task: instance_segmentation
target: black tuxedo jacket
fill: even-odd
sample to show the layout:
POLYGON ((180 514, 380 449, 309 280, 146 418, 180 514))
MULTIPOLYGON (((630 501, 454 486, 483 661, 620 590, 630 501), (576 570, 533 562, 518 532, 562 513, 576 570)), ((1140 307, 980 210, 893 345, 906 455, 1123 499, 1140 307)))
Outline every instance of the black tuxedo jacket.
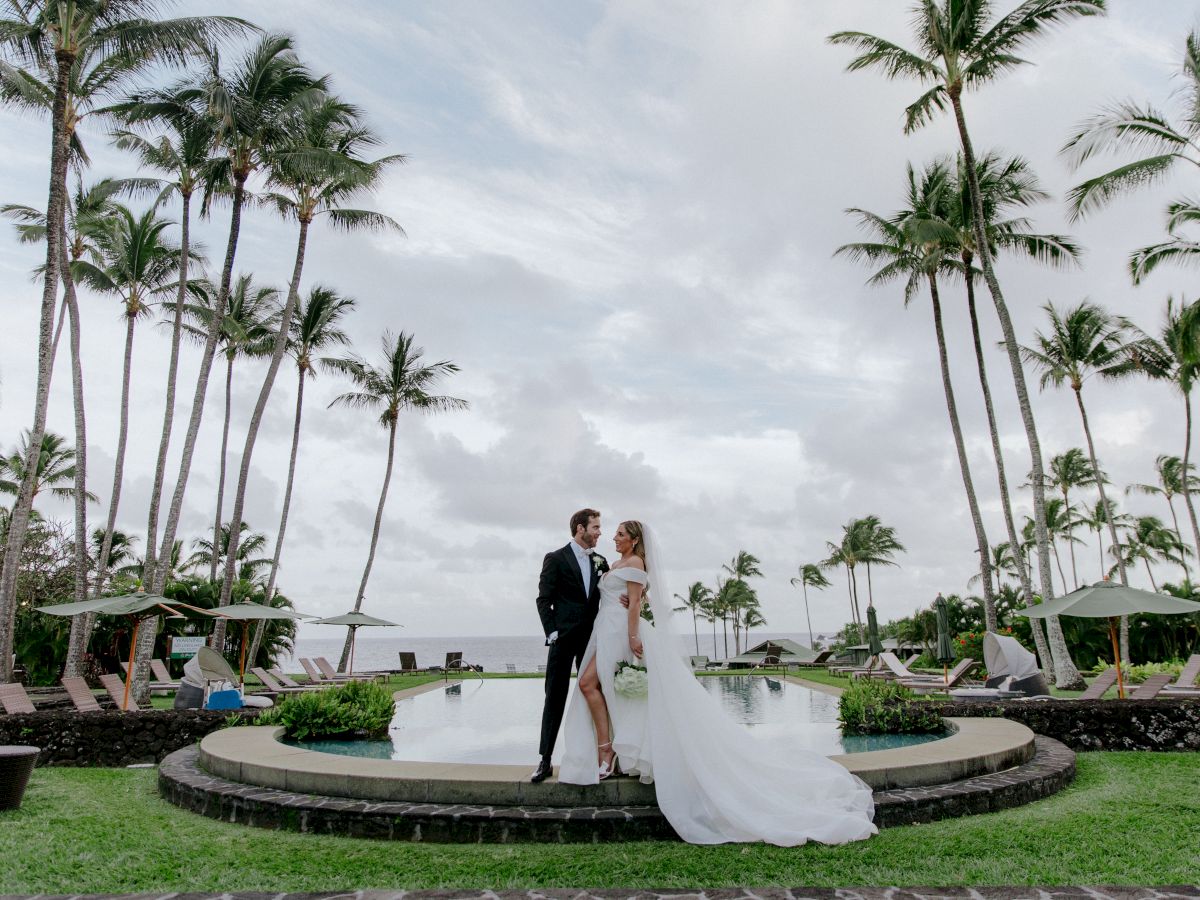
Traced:
POLYGON ((581 572, 572 547, 569 543, 562 548, 547 554, 544 559, 540 577, 537 607, 546 637, 557 631, 560 640, 573 632, 589 633, 599 607, 599 580, 602 573, 608 570, 607 562, 598 554, 594 555, 601 563, 592 567, 589 589, 585 592, 581 572))

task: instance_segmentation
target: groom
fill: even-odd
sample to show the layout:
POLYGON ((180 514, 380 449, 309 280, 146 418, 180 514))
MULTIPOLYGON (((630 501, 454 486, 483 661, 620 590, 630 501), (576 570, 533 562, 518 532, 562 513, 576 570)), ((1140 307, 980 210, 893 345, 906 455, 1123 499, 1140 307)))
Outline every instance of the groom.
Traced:
POLYGON ((593 509, 582 509, 572 516, 569 523, 572 539, 565 547, 545 555, 540 577, 537 607, 549 647, 546 667, 545 696, 541 727, 540 761, 531 778, 532 783, 541 783, 552 773, 551 756, 562 719, 569 691, 572 666, 579 667, 589 640, 599 605, 599 579, 609 568, 604 557, 593 551, 600 537, 600 513, 593 509))

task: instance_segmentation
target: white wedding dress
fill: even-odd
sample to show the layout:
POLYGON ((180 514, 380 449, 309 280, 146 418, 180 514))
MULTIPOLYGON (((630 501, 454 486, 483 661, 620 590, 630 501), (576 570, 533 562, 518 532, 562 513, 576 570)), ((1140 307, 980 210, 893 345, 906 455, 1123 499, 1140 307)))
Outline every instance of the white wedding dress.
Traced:
MULTIPOLYGON (((824 756, 795 747, 785 752, 763 743, 725 713, 716 698, 699 683, 674 643, 673 631, 660 631, 642 619, 639 628, 650 688, 647 698, 631 699, 616 694, 613 683, 618 661, 636 662, 628 645, 628 611, 619 603, 629 581, 647 584, 647 574, 635 568, 618 567, 605 574, 600 581, 600 606, 580 671, 584 671, 593 656, 609 711, 614 749, 623 772, 654 783, 658 806, 679 836, 693 844, 761 841, 788 847, 811 841, 835 845, 875 835, 871 788, 843 767, 824 756)), ((576 682, 564 720, 564 753, 558 781, 575 784, 598 784, 597 740, 587 704, 576 682)), ((670 616, 670 606, 650 592, 656 619, 670 616)))

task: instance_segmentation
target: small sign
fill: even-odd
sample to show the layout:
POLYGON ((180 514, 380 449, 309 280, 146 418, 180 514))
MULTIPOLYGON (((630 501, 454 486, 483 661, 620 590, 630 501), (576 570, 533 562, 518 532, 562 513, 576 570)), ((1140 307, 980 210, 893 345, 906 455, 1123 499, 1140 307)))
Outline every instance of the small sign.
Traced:
POLYGON ((171 642, 170 657, 174 659, 191 659, 206 642, 206 636, 175 636, 171 642))

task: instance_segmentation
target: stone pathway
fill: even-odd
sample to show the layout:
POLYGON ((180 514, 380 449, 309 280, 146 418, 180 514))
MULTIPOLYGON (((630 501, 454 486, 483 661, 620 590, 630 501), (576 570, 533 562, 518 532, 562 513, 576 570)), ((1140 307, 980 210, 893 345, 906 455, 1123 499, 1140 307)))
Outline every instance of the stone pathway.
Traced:
POLYGON ((394 891, 380 890, 298 893, 241 892, 224 894, 202 893, 161 893, 86 895, 0 895, 0 900, 158 900, 544 900, 678 900, 845 900, 1200 900, 1200 885, 1154 887, 1082 887, 1072 886, 1042 887, 862 888, 726 889, 707 891, 658 891, 629 889, 587 890, 567 889, 512 891, 444 890, 394 891))

